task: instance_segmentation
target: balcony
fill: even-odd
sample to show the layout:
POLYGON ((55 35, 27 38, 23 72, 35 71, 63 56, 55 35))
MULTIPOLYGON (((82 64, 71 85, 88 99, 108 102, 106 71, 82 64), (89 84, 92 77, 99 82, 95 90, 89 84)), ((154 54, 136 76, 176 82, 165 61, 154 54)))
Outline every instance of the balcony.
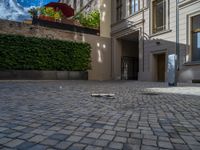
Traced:
POLYGON ((30 10, 29 11, 32 17, 32 24, 34 25, 38 25, 46 27, 54 28, 76 32, 98 35, 100 34, 100 29, 99 31, 100 25, 100 13, 98 7, 93 7, 97 4, 95 0, 91 0, 78 10, 65 3, 58 3, 52 2, 40 8, 34 8, 30 10))

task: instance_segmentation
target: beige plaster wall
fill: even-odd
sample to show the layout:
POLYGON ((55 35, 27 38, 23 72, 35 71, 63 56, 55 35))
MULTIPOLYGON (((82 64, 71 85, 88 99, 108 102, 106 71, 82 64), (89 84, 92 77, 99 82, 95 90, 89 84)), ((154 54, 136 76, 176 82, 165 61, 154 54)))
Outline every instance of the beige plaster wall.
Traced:
POLYGON ((111 42, 110 38, 101 37, 90 35, 85 35, 85 41, 91 44, 92 48, 92 54, 91 52, 92 62, 92 70, 89 70, 89 79, 92 80, 111 80, 111 46, 111 42))
POLYGON ((100 36, 105 37, 110 37, 111 29, 111 0, 100 0, 100 10, 101 14, 100 27, 100 36))
POLYGON ((183 1, 179 6, 179 26, 180 32, 179 30, 180 44, 180 63, 181 67, 179 73, 179 81, 184 82, 192 82, 192 80, 200 80, 200 63, 198 62, 192 62, 191 57, 192 57, 191 38, 190 32, 191 30, 191 23, 190 21, 192 16, 199 15, 200 15, 200 1, 183 1))
POLYGON ((122 47, 120 40, 116 39, 113 38, 112 41, 112 61, 113 59, 112 63, 113 61, 112 66, 112 78, 115 80, 120 80, 121 78, 121 63, 122 49, 121 51, 122 47))

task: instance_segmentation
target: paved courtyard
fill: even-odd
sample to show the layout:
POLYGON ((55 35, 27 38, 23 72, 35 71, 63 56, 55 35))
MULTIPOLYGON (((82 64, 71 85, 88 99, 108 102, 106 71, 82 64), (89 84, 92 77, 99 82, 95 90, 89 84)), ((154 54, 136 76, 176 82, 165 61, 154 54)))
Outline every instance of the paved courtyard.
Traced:
POLYGON ((39 150, 47 149, 90 150, 161 150, 167 149, 188 150, 200 150, 200 84, 181 84, 177 87, 169 88, 163 83, 156 83, 125 81, 106 82, 88 81, 0 81, 0 149, 39 150), (116 98, 104 97, 91 97, 91 93, 114 93, 116 98))

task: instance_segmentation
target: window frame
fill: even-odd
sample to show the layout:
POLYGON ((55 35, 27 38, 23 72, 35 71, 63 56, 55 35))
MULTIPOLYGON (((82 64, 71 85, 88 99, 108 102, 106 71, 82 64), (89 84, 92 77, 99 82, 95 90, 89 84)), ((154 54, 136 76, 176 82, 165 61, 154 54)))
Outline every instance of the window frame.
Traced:
POLYGON ((194 62, 199 62, 200 61, 200 57, 199 56, 198 60, 194 60, 193 55, 194 57, 193 52, 194 54, 194 48, 192 47, 194 47, 193 43, 194 45, 193 41, 194 43, 194 37, 192 36, 196 33, 199 33, 200 35, 200 27, 196 28, 198 29, 193 29, 193 18, 199 16, 200 18, 200 14, 195 14, 197 15, 191 16, 190 21, 190 37, 191 51, 191 61, 194 62))
POLYGON ((185 56, 185 62, 186 66, 188 64, 193 65, 193 63, 196 64, 200 64, 200 61, 193 61, 192 56, 192 50, 193 52, 192 47, 192 17, 194 17, 198 15, 200 15, 200 11, 198 11, 200 10, 193 12, 186 15, 186 46, 187 44, 185 51, 186 51, 185 56))
POLYGON ((80 8, 84 7, 83 6, 83 0, 80 0, 80 8))
POLYGON ((77 11, 77 0, 74 0, 73 3, 74 10, 77 11))
POLYGON ((122 0, 116 0, 116 20, 118 21, 122 20, 122 14, 123 12, 122 11, 123 7, 122 0))
POLYGON ((140 11, 140 0, 129 0, 129 15, 132 15, 140 11), (136 3, 137 1, 137 5, 135 5, 136 3), (134 6, 134 11, 133 9, 134 6), (133 4, 134 4, 134 5, 133 6, 133 4), (136 6, 137 6, 138 7, 136 7, 136 6), (137 11, 136 9, 137 8, 137 11))
POLYGON ((161 2, 156 2, 159 0, 155 0, 153 1, 152 2, 152 33, 154 34, 168 30, 167 29, 167 0, 161 0, 161 2), (157 17, 157 9, 158 5, 163 5, 163 10, 164 8, 163 13, 163 25, 161 26, 157 26, 157 19, 156 21, 157 17))

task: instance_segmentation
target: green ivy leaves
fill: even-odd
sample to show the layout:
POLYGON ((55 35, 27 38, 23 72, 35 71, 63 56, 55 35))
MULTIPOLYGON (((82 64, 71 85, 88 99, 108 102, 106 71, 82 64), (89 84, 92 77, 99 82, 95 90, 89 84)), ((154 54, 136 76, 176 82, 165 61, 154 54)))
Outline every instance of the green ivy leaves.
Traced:
POLYGON ((90 69, 91 58, 90 53, 91 55, 91 47, 89 44, 85 43, 72 42, 68 41, 52 40, 42 38, 28 37, 21 36, 17 35, 8 35, 0 34, 0 70, 56 70, 79 71, 85 71, 90 69))

